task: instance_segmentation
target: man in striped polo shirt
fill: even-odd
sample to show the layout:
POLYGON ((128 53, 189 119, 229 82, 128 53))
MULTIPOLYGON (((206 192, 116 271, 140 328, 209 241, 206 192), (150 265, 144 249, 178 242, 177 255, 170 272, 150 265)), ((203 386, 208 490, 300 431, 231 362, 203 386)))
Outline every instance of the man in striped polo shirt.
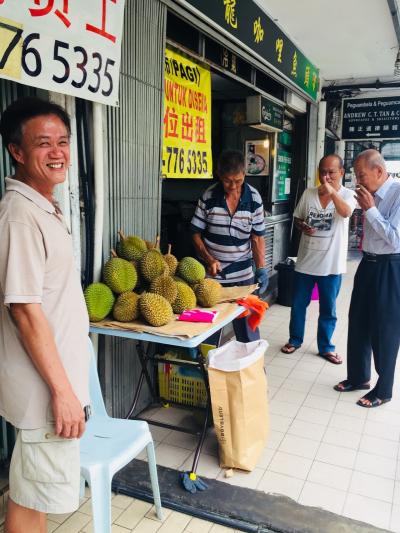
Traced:
MULTIPOLYGON (((194 245, 199 256, 206 266, 208 277, 212 277, 225 286, 248 285, 255 282, 260 284, 259 294, 265 292, 268 284, 268 274, 265 265, 265 234, 264 211, 261 198, 257 190, 245 182, 245 166, 243 154, 235 150, 226 150, 220 156, 217 166, 218 182, 207 189, 199 200, 191 225, 194 245), (255 274, 252 268, 255 264, 255 274)), ((237 340, 241 342, 249 342, 260 338, 259 331, 252 331, 248 326, 246 318, 234 320, 233 325, 237 340)))

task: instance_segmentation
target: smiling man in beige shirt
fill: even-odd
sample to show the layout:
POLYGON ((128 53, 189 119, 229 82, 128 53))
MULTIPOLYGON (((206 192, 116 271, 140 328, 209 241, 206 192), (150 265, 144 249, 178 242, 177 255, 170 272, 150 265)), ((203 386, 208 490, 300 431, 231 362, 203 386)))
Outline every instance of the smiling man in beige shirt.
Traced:
POLYGON ((79 503, 79 440, 85 429, 84 407, 89 404, 88 383, 88 319, 77 270, 74 265, 71 237, 53 197, 54 187, 65 181, 70 159, 70 118, 60 106, 35 98, 27 98, 16 101, 5 110, 0 120, 0 132, 15 166, 15 174, 6 180, 6 193, 0 204, 0 338, 0 415, 19 429, 10 467, 10 496, 5 528, 6 533, 42 533, 46 531, 46 513, 65 513, 74 511, 79 503))

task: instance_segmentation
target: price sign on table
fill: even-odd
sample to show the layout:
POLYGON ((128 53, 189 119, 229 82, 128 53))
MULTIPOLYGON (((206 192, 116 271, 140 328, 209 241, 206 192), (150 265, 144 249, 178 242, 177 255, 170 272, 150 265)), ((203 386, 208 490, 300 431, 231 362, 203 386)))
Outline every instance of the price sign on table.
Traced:
POLYGON ((78 3, 67 0, 0 0, 0 77, 16 81, 24 84, 115 106, 118 105, 118 89, 124 4, 125 0, 86 0, 78 3))

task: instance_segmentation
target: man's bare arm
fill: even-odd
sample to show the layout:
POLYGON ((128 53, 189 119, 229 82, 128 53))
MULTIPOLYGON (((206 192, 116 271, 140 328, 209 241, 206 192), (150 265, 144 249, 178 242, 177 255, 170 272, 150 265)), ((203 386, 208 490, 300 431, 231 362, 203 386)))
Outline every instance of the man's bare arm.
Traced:
POLYGON ((78 438, 82 436, 85 426, 84 415, 82 407, 72 388, 60 359, 54 340, 53 334, 40 304, 11 304, 11 313, 20 334, 24 346, 38 372, 49 387, 52 400, 52 407, 55 420, 55 433, 61 437, 70 438, 78 438))
POLYGON ((333 191, 332 195, 331 193, 331 198, 335 206, 336 210, 337 213, 344 218, 347 218, 351 216, 352 212, 351 208, 345 201, 337 192, 338 191, 333 191))
POLYGON ((219 271, 221 270, 221 266, 218 260, 215 259, 208 251, 203 241, 200 233, 196 233, 192 235, 194 245, 198 254, 205 262, 208 266, 207 270, 211 276, 216 276, 219 271))
POLYGON ((338 193, 331 184, 327 183, 325 175, 320 177, 321 185, 319 188, 319 192, 323 194, 328 194, 333 202, 335 206, 337 213, 344 218, 347 218, 351 216, 352 212, 350 207, 345 201, 338 193))
POLYGON ((251 244, 253 256, 254 263, 256 268, 263 268, 265 265, 265 240, 263 236, 260 236, 253 234, 251 236, 251 244))

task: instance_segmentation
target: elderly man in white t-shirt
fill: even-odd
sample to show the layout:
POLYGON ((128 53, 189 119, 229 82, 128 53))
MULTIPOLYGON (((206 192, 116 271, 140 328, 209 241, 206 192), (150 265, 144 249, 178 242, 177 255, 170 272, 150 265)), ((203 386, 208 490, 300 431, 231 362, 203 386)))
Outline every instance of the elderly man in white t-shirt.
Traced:
POLYGON ((317 283, 319 295, 319 314, 317 340, 318 346, 318 354, 334 364, 342 364, 342 359, 336 352, 331 340, 336 324, 336 299, 340 290, 342 274, 346 271, 348 232, 348 222, 356 204, 353 192, 341 185, 344 172, 343 162, 339 155, 333 154, 320 159, 319 168, 320 186, 305 190, 294 212, 295 224, 302 232, 294 276, 293 295, 289 333, 289 341, 280 349, 284 353, 292 353, 302 345, 304 336, 306 311, 311 299, 313 287, 317 283))

